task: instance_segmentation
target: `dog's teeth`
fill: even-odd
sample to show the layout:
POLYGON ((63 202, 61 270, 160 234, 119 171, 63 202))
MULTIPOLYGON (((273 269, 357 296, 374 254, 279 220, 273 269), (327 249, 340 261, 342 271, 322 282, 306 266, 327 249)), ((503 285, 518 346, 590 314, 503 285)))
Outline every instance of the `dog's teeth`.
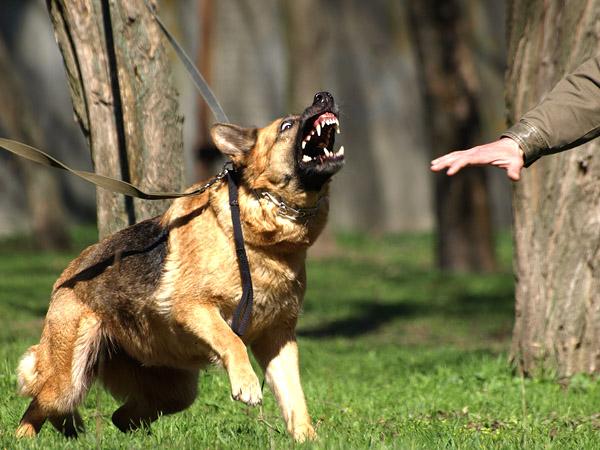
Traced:
POLYGON ((329 152, 327 148, 322 149, 324 150, 324 153, 326 157, 330 157, 331 153, 329 152))
POLYGON ((344 156, 344 146, 341 146, 337 153, 336 152, 336 156, 344 156))
POLYGON ((336 131, 337 134, 340 134, 340 129, 339 124, 336 123, 334 127, 336 131))
POLYGON ((317 135, 320 136, 321 134, 321 125, 319 124, 318 123, 316 127, 317 135))
POLYGON ((306 163, 307 162, 311 162, 312 160, 312 158, 308 155, 304 155, 303 154, 302 161, 306 163))
POLYGON ((312 134, 307 136, 306 136, 304 140, 302 142, 302 148, 303 150, 306 146, 308 141, 310 141, 312 134))

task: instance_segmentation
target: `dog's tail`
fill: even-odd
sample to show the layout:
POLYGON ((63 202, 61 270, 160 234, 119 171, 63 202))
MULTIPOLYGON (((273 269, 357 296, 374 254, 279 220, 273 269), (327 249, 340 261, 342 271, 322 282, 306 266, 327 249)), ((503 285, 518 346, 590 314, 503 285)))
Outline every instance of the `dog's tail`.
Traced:
POLYGON ((87 390, 91 383, 95 375, 95 367, 97 363, 102 344, 104 342, 101 321, 93 314, 81 319, 78 329, 78 333, 73 350, 73 356, 71 368, 71 377, 73 388, 73 400, 74 404, 79 404, 83 399, 87 390))
POLYGON ((38 345, 32 345, 27 351, 21 359, 17 371, 17 375, 18 391, 20 395, 34 397, 40 392, 40 378, 37 369, 37 351, 38 345))
POLYGON ((31 346, 21 359, 18 368, 18 392, 22 395, 37 398, 43 390, 45 394, 49 391, 53 392, 51 396, 43 395, 47 401, 52 398, 46 406, 54 410, 66 412, 73 411, 82 400, 95 375, 95 366, 98 360, 103 340, 101 321, 94 315, 88 315, 80 318, 75 339, 69 346, 72 350, 70 361, 66 361, 62 358, 56 358, 59 354, 63 356, 70 353, 63 348, 53 348, 51 354, 50 349, 44 348, 44 339, 37 345, 31 346))

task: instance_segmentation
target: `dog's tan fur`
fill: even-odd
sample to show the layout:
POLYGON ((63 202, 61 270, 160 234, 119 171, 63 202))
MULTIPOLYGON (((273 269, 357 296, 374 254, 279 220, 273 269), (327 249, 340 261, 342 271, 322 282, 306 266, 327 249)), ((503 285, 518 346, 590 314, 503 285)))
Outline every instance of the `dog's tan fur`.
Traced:
POLYGON ((230 323, 241 294, 241 277, 234 247, 226 179, 217 183, 201 195, 177 199, 163 216, 134 225, 87 249, 67 267, 54 286, 40 342, 29 349, 18 366, 19 393, 33 398, 17 429, 18 436, 37 434, 46 419, 67 436, 74 436, 84 425, 76 409, 95 377, 123 404, 113 415, 113 423, 123 431, 149 424, 159 416, 186 409, 195 399, 199 368, 209 363, 222 363, 230 378, 232 397, 252 406, 261 402, 261 387, 248 359, 248 345, 265 372, 265 378, 274 393, 289 431, 298 440, 315 437, 300 383, 295 329, 306 286, 305 255, 325 225, 328 211, 328 180, 317 190, 306 190, 293 174, 297 165, 295 152, 300 116, 289 116, 261 129, 247 129, 223 124, 212 127, 215 144, 241 168, 239 200, 244 236, 255 293, 251 319, 242 339, 232 332, 230 323), (322 198, 316 216, 309 220, 293 221, 278 215, 278 207, 265 199, 259 200, 253 190, 267 190, 297 208, 312 207, 322 198), (287 133, 282 131, 282 121, 291 119, 294 124, 287 133))

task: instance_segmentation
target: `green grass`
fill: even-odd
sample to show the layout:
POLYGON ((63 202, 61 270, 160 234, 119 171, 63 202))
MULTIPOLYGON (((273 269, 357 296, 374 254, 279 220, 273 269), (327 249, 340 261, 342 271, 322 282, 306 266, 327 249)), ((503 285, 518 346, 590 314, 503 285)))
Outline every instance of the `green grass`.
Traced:
MULTIPOLYGON (((0 241, 0 449, 27 448, 177 449, 230 448, 425 449, 597 448, 600 441, 600 382, 592 377, 578 376, 566 382, 522 379, 512 373, 508 358, 514 311, 510 237, 503 234, 498 240, 501 270, 493 274, 447 274, 434 268, 432 235, 400 235, 375 238, 364 235, 344 234, 338 237, 340 251, 334 256, 309 259, 308 268, 309 285, 304 312, 298 327, 303 386, 320 441, 296 446, 287 435, 270 391, 266 387, 262 411, 229 400, 229 383, 223 370, 210 368, 200 377, 200 394, 193 406, 184 412, 157 420, 150 431, 123 435, 109 422, 117 403, 94 384, 81 410, 88 432, 76 440, 65 440, 47 424, 35 440, 14 440, 13 431, 29 401, 17 396, 15 368, 22 353, 38 340, 52 284, 76 252, 38 252, 25 240, 0 241)), ((94 230, 77 230, 74 244, 79 251, 94 240, 94 230)))

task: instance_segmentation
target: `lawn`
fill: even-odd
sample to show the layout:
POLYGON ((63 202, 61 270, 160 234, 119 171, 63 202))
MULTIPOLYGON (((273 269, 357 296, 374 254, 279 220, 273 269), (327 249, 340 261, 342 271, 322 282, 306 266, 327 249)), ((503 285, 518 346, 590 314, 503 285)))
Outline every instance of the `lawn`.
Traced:
POLYGON ((317 448, 336 449, 388 448, 392 449, 485 448, 600 448, 600 381, 582 375, 566 381, 522 379, 514 374, 508 360, 514 310, 510 236, 503 234, 498 238, 499 272, 491 274, 447 274, 434 268, 433 236, 420 234, 373 237, 360 234, 339 234, 338 251, 329 256, 310 257, 307 268, 309 283, 304 312, 298 327, 302 380, 309 407, 320 441, 296 446, 287 435, 270 391, 265 387, 263 408, 251 408, 229 400, 229 383, 223 370, 210 368, 200 376, 200 394, 192 407, 181 413, 160 418, 148 431, 122 435, 109 421, 118 404, 94 384, 80 410, 87 426, 87 433, 76 440, 66 440, 46 424, 37 439, 16 441, 12 434, 29 401, 16 395, 15 368, 22 353, 38 340, 52 284, 68 262, 95 238, 93 229, 78 229, 74 234, 74 252, 39 252, 22 238, 0 242, 0 449, 28 448, 177 449, 317 448))

